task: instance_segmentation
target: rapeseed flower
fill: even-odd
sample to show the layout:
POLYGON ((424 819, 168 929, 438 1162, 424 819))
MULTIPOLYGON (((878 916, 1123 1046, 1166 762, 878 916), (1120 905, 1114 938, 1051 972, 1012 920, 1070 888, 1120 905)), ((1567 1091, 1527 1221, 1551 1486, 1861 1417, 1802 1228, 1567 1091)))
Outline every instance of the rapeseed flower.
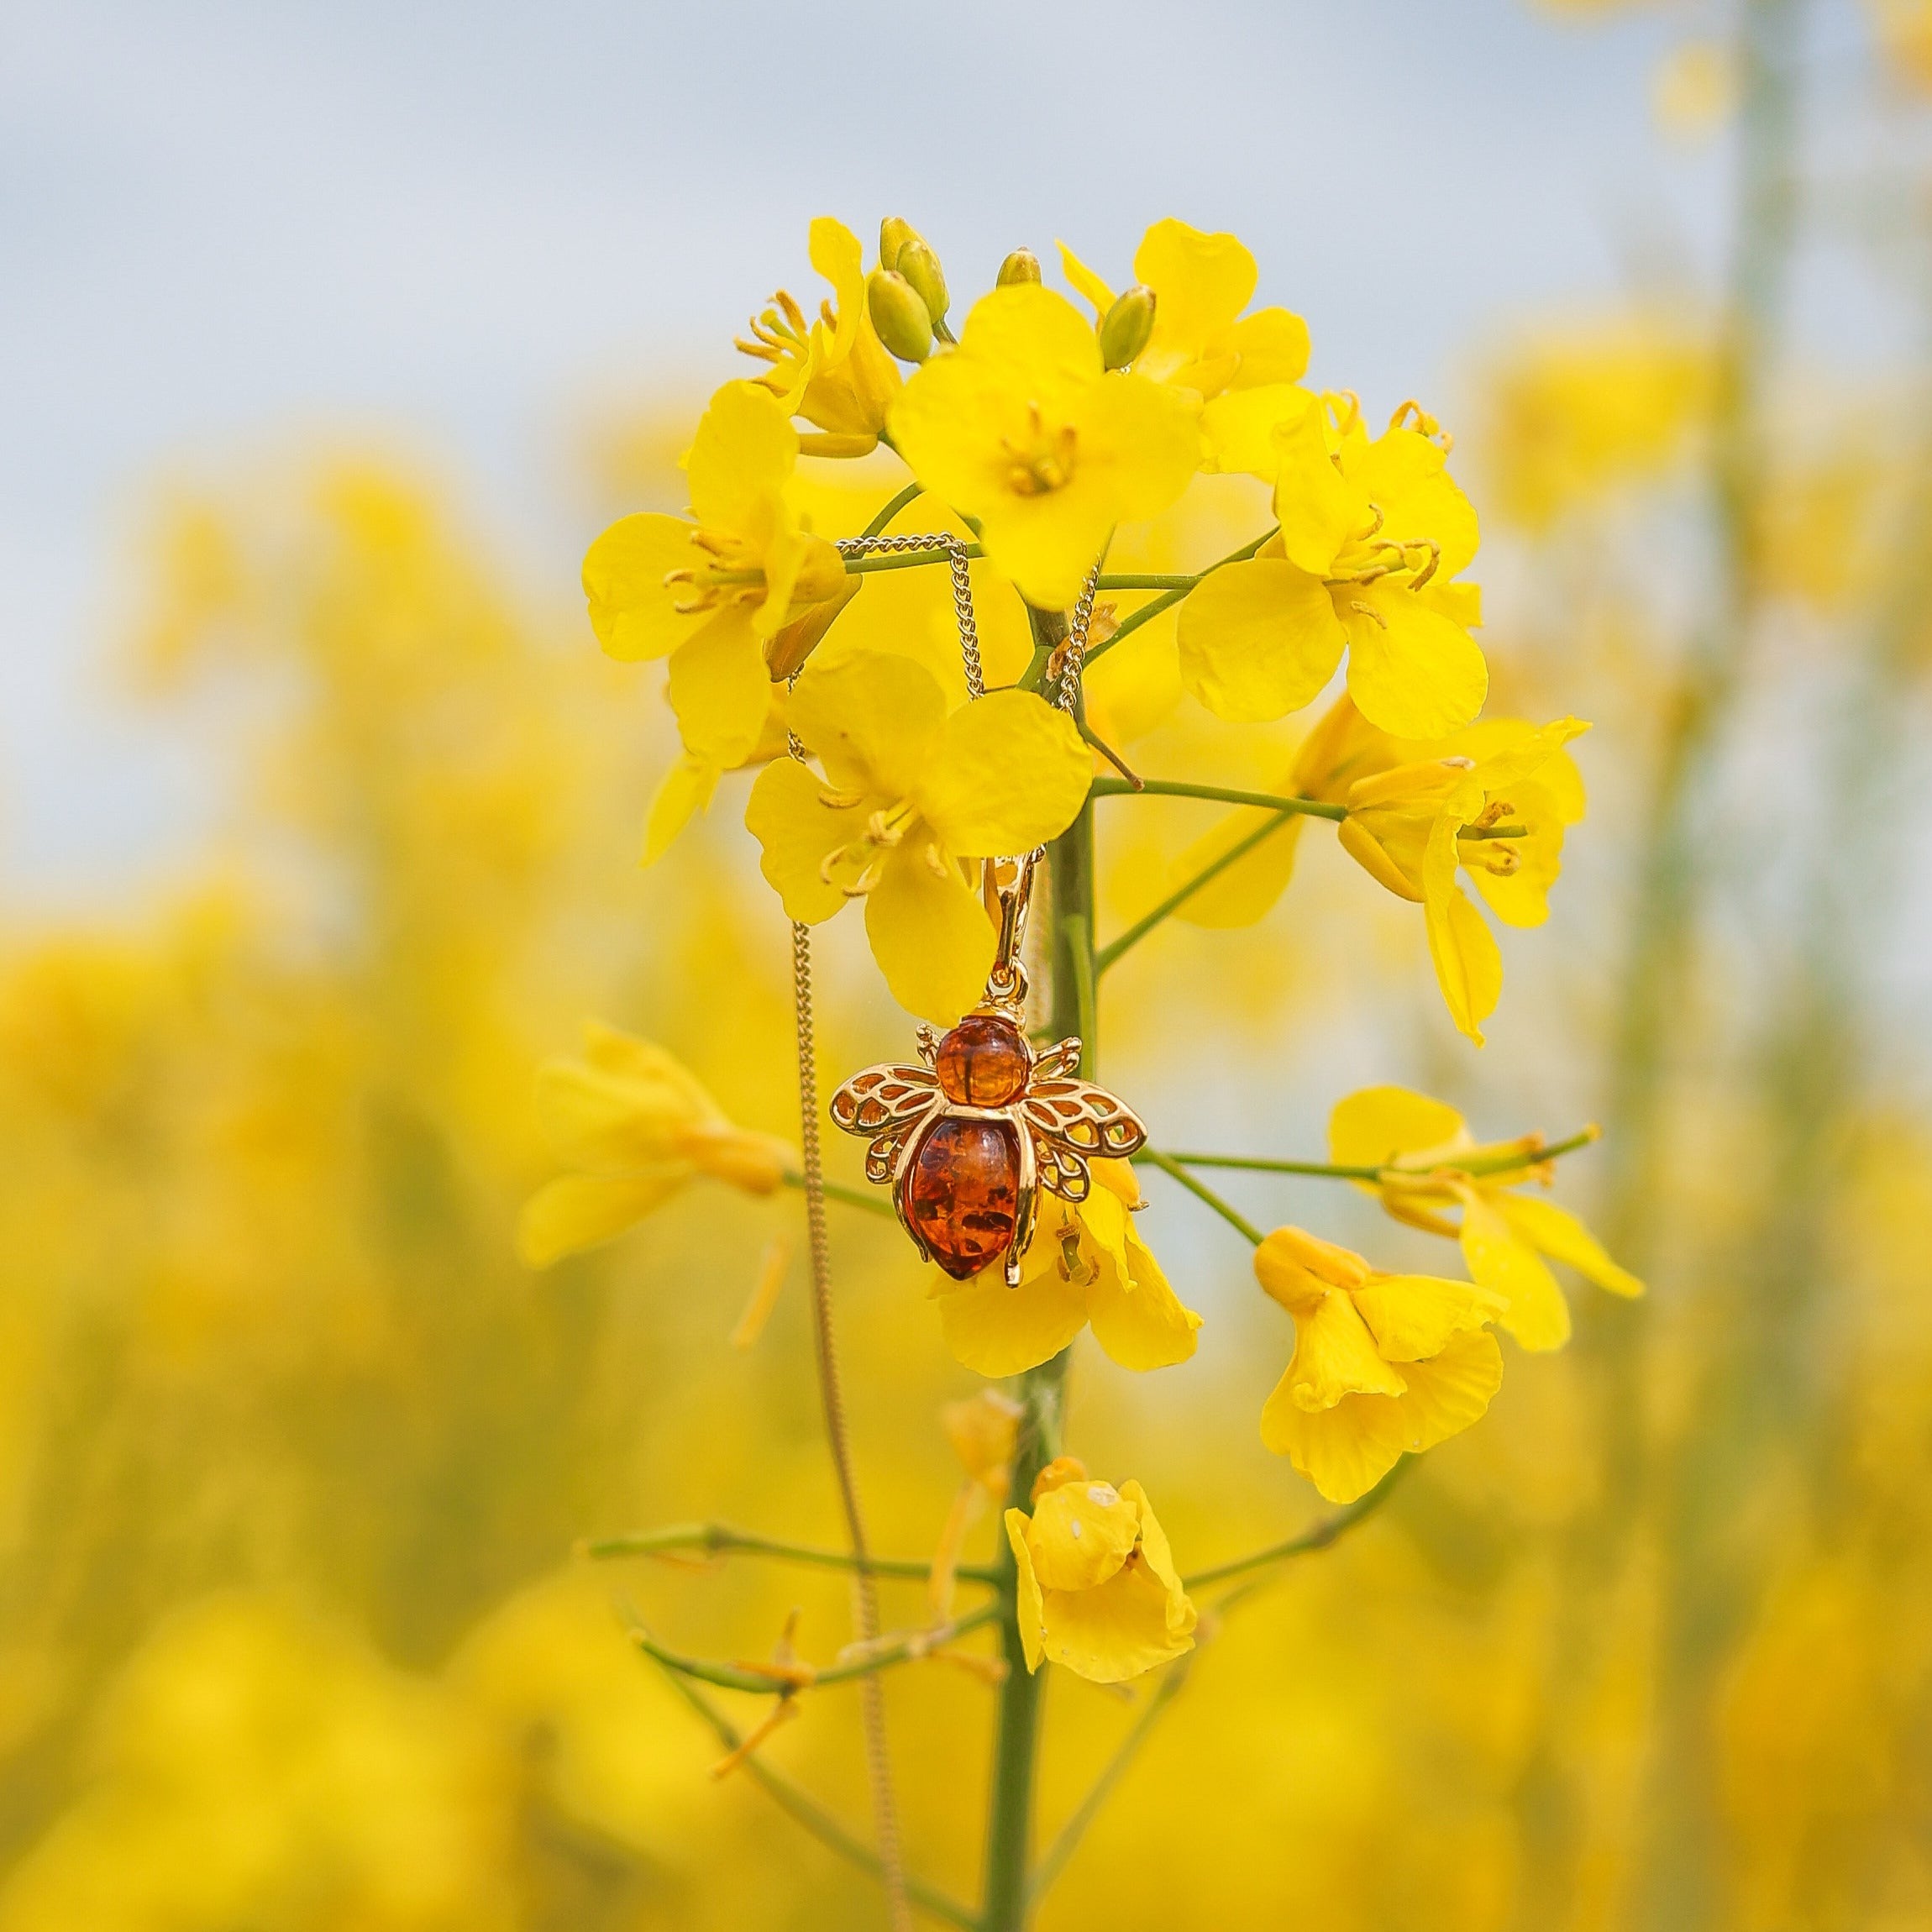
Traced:
POLYGON ((550 1058, 538 1071, 536 1094, 538 1122, 557 1158, 572 1171, 543 1186, 526 1205, 518 1226, 517 1248, 527 1265, 540 1268, 622 1234, 700 1175, 719 1179, 752 1194, 769 1194, 801 1168, 797 1151, 780 1139, 734 1125, 695 1076, 663 1047, 592 1021, 585 1023, 583 1057, 550 1058))
MULTIPOLYGON (((1284 308, 1271 306, 1242 316, 1257 286, 1258 268, 1252 253, 1232 234, 1203 232, 1170 217, 1149 226, 1137 250, 1132 265, 1136 281, 1156 297, 1152 332, 1131 366, 1148 379, 1191 391, 1205 401, 1229 391, 1296 383, 1307 368, 1310 339, 1304 319, 1284 308)), ((1096 323, 1104 320, 1116 300, 1116 292, 1062 242, 1059 251, 1068 279, 1096 308, 1096 323)))
POLYGON ((646 858, 654 858, 710 795, 721 772, 749 760, 759 748, 772 707, 772 642, 797 615, 845 594, 848 577, 836 547, 811 533, 795 507, 793 480, 800 441, 783 405, 765 389, 743 381, 726 385, 713 396, 685 459, 692 518, 639 512, 619 520, 596 539, 585 558, 582 575, 593 627, 606 654, 623 661, 669 658, 669 694, 685 753, 652 803, 646 858))
POLYGON ((1390 1215, 1406 1223, 1459 1241, 1465 1263, 1477 1282, 1502 1299, 1497 1320, 1525 1348, 1540 1351, 1560 1347, 1572 1331, 1568 1306, 1544 1257, 1560 1261, 1609 1292, 1628 1297, 1643 1294, 1644 1284, 1614 1262, 1578 1218, 1553 1204, 1518 1190, 1550 1180, 1551 1166, 1534 1158, 1543 1144, 1540 1135, 1488 1145, 1476 1143, 1462 1116, 1445 1103, 1398 1086, 1381 1086, 1358 1090, 1339 1102, 1331 1113, 1329 1132, 1331 1158, 1341 1165, 1383 1167, 1388 1170, 1373 1189, 1390 1215), (1500 1171, 1483 1172, 1513 1156, 1522 1157, 1500 1171))
POLYGON ((1340 843, 1387 890, 1423 906, 1431 957, 1443 998, 1458 1028, 1481 1046, 1480 1022, 1494 1011, 1500 994, 1503 961, 1495 938, 1457 882, 1457 869, 1466 870, 1493 910, 1509 925, 1533 927, 1547 918, 1547 891, 1560 871, 1564 827, 1583 816, 1582 783, 1562 747, 1588 726, 1567 717, 1538 728, 1510 720, 1486 722, 1435 748, 1441 755, 1411 760, 1360 779, 1348 788, 1340 843))
POLYGON ((980 525, 986 555, 1034 606, 1058 609, 1070 606, 1116 523, 1154 517, 1180 496, 1196 469, 1200 449, 1194 399, 1136 373, 1105 373, 1096 335, 1065 298, 1034 283, 996 287, 972 307, 958 348, 934 355, 908 381, 890 412, 890 437, 924 487, 980 525))
POLYGON ((1130 1480, 1118 1486, 1090 1480, 1084 1465, 1071 1457, 1049 1463, 1035 1483, 1032 1513, 1009 1508, 1004 1521, 1017 1566, 1017 1620, 1030 1672, 1050 1658, 1096 1683, 1124 1682, 1192 1649, 1197 1614, 1182 1585, 1166 1538, 1139 1483, 1130 1480))
POLYGON ((1459 728, 1477 716, 1487 691, 1487 666, 1467 628, 1481 620, 1478 587, 1453 580, 1478 549, 1477 517, 1450 475, 1433 420, 1406 404, 1379 438, 1369 439, 1352 398, 1315 397, 1294 391, 1271 431, 1278 531, 1252 558, 1214 570, 1182 605, 1177 633, 1184 682, 1208 710, 1231 722, 1267 722, 1303 708, 1323 690, 1347 654, 1348 691, 1368 722, 1399 738, 1432 738, 1459 728))
POLYGON ((1484 1326, 1504 1311, 1504 1299, 1487 1287, 1438 1278, 1378 1272, 1357 1253, 1291 1226, 1274 1230, 1257 1247, 1253 1266, 1263 1289, 1294 1317, 1295 1349, 1289 1366, 1263 1406, 1260 1430, 1265 1446, 1288 1457, 1329 1501, 1347 1504, 1373 1487, 1404 1452, 1419 1453, 1470 1426, 1482 1416, 1501 1383, 1501 1352, 1484 1326))
POLYGON ((956 1360, 989 1378, 1016 1374, 1050 1359, 1089 1326, 1105 1353, 1122 1367, 1144 1371, 1177 1364, 1194 1355, 1200 1316, 1181 1305, 1152 1253, 1138 1238, 1130 1213, 1142 1204, 1129 1162, 1102 1159, 1090 1163, 1095 1184, 1086 1200, 1076 1205, 1043 1194, 1037 1226, 1021 1265, 1019 1285, 1008 1289, 1000 1267, 990 1268, 963 1284, 936 1272, 931 1294, 938 1303, 942 1333, 956 1360))
POLYGON ((758 776, 745 821, 763 847, 762 869, 793 919, 819 924, 853 898, 864 898, 871 948, 893 994, 911 1013, 948 1025, 979 998, 995 953, 995 935, 979 894, 978 859, 1029 851, 1062 832, 1079 813, 1091 779, 1091 758, 1070 717, 1029 691, 1001 690, 948 714, 940 685, 921 664, 891 654, 858 649, 805 668, 791 696, 790 727, 822 765, 824 776, 794 759, 777 759, 758 776))
POLYGON ((753 380, 779 398, 787 415, 800 416, 816 427, 800 438, 802 454, 845 458, 865 455, 874 449, 902 382, 897 365, 879 339, 869 312, 861 244, 851 231, 832 218, 820 217, 810 224, 808 249, 812 265, 832 287, 832 297, 822 302, 820 317, 810 322, 790 294, 780 290, 768 309, 750 323, 752 339, 737 341, 739 350, 773 365, 768 374, 753 380))

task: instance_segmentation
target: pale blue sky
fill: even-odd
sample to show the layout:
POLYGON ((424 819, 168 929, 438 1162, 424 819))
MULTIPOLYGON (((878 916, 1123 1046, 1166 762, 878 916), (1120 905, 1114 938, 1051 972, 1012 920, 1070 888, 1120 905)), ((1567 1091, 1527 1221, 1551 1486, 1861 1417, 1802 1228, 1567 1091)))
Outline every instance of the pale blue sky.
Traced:
POLYGON ((1263 293, 1309 316, 1320 377, 1360 388, 1374 405, 1452 391, 1458 360, 1509 318, 1614 290, 1645 250, 1707 263, 1722 188, 1721 157, 1673 154, 1648 129, 1649 73, 1680 25, 1666 8, 1602 29, 1560 24, 1514 0, 1195 0, 1189 6, 1005 0, 945 12, 895 4, 704 7, 554 0, 553 4, 10 0, 0 49, 0 854, 16 890, 97 897, 185 845, 205 801, 185 754, 104 700, 101 659, 142 504, 158 478, 241 459, 293 433, 381 433, 465 479, 530 585, 568 598, 585 531, 567 486, 564 424, 591 395, 641 387, 654 368, 707 381, 730 371, 730 333, 780 279, 803 285, 806 220, 834 212, 864 231, 887 209, 910 215, 941 247, 958 288, 981 284, 1007 247, 1066 238, 1118 267, 1146 221, 1167 213, 1242 233, 1263 260, 1263 293))

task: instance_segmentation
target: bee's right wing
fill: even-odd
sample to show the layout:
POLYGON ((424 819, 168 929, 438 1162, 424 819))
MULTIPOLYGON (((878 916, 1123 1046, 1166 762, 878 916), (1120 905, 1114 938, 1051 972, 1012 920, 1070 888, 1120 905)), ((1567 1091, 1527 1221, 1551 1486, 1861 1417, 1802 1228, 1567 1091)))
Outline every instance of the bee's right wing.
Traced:
POLYGON ((852 1077, 834 1093, 830 1104, 831 1119, 843 1131, 873 1139, 866 1157, 867 1178, 879 1184, 891 1180, 895 1163, 909 1138, 943 1101, 933 1071, 923 1066, 890 1063, 869 1068, 852 1077))

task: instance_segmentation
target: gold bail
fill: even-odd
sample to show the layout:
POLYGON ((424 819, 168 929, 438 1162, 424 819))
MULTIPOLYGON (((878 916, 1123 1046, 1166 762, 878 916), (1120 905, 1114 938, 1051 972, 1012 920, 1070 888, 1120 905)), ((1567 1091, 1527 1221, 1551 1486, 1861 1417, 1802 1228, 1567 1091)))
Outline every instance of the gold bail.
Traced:
POLYGON ((988 894, 996 906, 999 932, 995 958, 986 983, 986 1002, 1020 1011, 1024 1006, 1027 988, 1026 973, 1020 955, 1024 944, 1036 865, 1040 855, 1037 850, 1016 859, 988 861, 988 894), (1016 869, 1011 883, 1000 883, 998 874, 1002 864, 1010 864, 1016 869))

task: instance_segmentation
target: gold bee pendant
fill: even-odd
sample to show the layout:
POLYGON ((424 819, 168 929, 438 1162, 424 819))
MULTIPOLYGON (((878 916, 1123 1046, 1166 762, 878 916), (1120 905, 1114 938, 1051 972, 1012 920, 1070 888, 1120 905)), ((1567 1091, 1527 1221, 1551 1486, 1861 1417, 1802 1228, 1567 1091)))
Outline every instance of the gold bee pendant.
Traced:
POLYGON ((921 1256, 961 1281, 1001 1263, 1008 1286, 1018 1285, 1021 1261, 1034 1232, 1040 1188, 1076 1204, 1089 1192, 1090 1158, 1129 1157, 1146 1144, 1146 1129, 1115 1095, 1077 1076, 1082 1042, 1070 1037, 1036 1054, 1021 1028, 1026 979, 1016 956, 1032 868, 1029 860, 1002 900, 1001 944, 984 1002, 942 1037, 922 1026, 918 1035, 922 1064, 886 1063, 855 1074, 832 1096, 830 1116, 840 1129, 871 1140, 865 1163, 869 1179, 890 1184, 898 1215, 921 1256))

